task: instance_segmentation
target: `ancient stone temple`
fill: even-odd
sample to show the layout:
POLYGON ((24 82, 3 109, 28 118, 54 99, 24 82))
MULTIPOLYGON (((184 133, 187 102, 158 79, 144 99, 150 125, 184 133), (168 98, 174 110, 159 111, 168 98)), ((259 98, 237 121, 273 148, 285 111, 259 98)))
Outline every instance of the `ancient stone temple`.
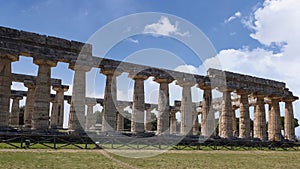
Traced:
POLYGON ((67 100, 70 106, 68 129, 76 131, 85 130, 92 130, 95 120, 93 114, 93 109, 96 104, 100 104, 103 108, 102 121, 102 132, 116 131, 121 133, 124 128, 124 107, 132 107, 131 120, 131 133, 143 133, 151 130, 151 110, 157 109, 157 135, 170 134, 211 136, 218 135, 223 138, 239 137, 243 139, 256 138, 275 141, 283 139, 294 140, 295 136, 293 102, 299 98, 286 88, 286 84, 282 82, 214 69, 209 69, 206 75, 191 74, 123 62, 92 56, 92 45, 79 42, 2 27, 0 27, 0 129, 4 130, 10 127, 30 128, 34 130, 45 130, 62 128, 64 119, 64 101, 67 100), (86 98, 86 75, 93 67, 106 77, 104 98, 86 98), (61 83, 61 79, 51 78, 51 67, 55 67, 60 61, 69 64, 69 69, 74 71, 72 96, 63 95, 70 87, 61 83), (132 101, 123 101, 117 100, 117 76, 127 72, 134 83, 132 101), (11 63, 19 60, 19 56, 33 57, 33 64, 38 65, 38 72, 36 76, 23 75, 12 73, 11 63), (154 81, 159 85, 158 104, 145 103, 144 81, 150 77, 154 77, 154 81), (182 88, 182 98, 171 106, 169 84, 174 81, 182 88), (204 92, 200 103, 193 103, 191 89, 194 85, 204 92), (19 125, 19 101, 25 97, 24 127, 19 125), (281 133, 282 126, 280 118, 280 101, 285 103, 284 137, 281 133), (22 82, 28 91, 11 91, 11 82, 22 82), (250 125, 250 114, 249 107, 254 106, 254 124, 252 129, 250 125), (176 125, 176 112, 181 113, 180 130, 176 125), (212 98, 212 90, 221 93, 222 97, 212 98), (235 110, 239 110, 239 127, 236 127, 236 117, 235 110), (55 91, 55 95, 50 93, 51 88, 55 91), (218 133, 215 132, 218 124, 218 133), (12 108, 9 107, 12 100, 12 108), (49 108, 52 101, 52 109, 49 108), (268 112, 265 105, 269 107, 268 112), (198 120, 201 115, 201 121, 198 120))

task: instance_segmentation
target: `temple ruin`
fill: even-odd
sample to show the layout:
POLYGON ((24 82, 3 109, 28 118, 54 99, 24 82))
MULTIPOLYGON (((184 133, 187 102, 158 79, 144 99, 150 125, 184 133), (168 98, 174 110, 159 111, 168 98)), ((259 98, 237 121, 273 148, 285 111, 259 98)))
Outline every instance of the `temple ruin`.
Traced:
POLYGON ((284 139, 295 141, 293 102, 299 98, 286 88, 286 84, 282 82, 214 69, 209 69, 206 75, 198 75, 185 73, 129 63, 93 56, 91 45, 50 36, 27 32, 4 27, 0 27, 0 130, 5 130, 9 127, 20 127, 18 119, 19 111, 19 101, 26 97, 24 117, 24 127, 34 130, 43 130, 63 128, 64 103, 66 99, 70 105, 68 130, 78 131, 91 128, 93 121, 93 107, 97 104, 103 105, 102 132, 113 131, 122 131, 124 126, 124 119, 122 112, 126 106, 132 107, 131 120, 131 133, 143 133, 151 130, 150 117, 151 110, 155 108, 158 112, 157 119, 157 129, 156 134, 174 134, 178 132, 182 135, 198 135, 209 136, 218 135, 223 138, 239 137, 245 139, 252 137, 264 140, 277 141, 281 140, 280 102, 285 102, 284 139), (92 68, 98 68, 106 77, 104 98, 86 98, 86 73, 92 68), (69 68, 74 71, 72 96, 65 96, 64 93, 70 88, 57 79, 51 78, 51 67, 55 67, 59 61, 69 64, 69 68), (116 77, 125 72, 128 73, 130 78, 134 81, 133 101, 117 101, 117 82, 116 77), (37 76, 13 74, 11 70, 11 63, 19 60, 19 56, 33 57, 33 61, 38 67, 37 76), (154 81, 159 84, 159 96, 157 105, 145 103, 144 94, 144 81, 150 77, 154 77, 154 81), (182 88, 182 97, 181 101, 175 101, 174 105, 169 105, 169 84, 174 81, 182 88), (198 103, 192 103, 191 87, 196 86, 203 91, 202 101, 198 103), (27 87, 28 91, 11 91, 11 82, 21 82, 27 87), (254 106, 254 122, 253 129, 250 128, 250 106, 254 106), (176 111, 181 113, 180 131, 176 131, 176 111), (212 90, 217 90, 224 95, 220 98, 212 98, 212 90), (239 129, 236 128, 235 112, 238 108, 240 112, 239 119, 239 129), (219 128, 218 133, 214 132, 217 126, 215 112, 219 112, 219 128), (268 119, 268 126, 267 126, 265 105, 269 104, 268 119), (199 131, 198 115, 201 114, 201 131, 199 131), (49 94, 52 87, 56 94, 49 94), (10 110, 10 99, 12 99, 12 107, 10 110), (50 110, 50 102, 52 102, 52 110, 50 110), (234 99, 231 94, 237 95, 234 99), (87 105, 87 112, 84 110, 87 105), (254 131, 251 137, 251 130, 254 131))

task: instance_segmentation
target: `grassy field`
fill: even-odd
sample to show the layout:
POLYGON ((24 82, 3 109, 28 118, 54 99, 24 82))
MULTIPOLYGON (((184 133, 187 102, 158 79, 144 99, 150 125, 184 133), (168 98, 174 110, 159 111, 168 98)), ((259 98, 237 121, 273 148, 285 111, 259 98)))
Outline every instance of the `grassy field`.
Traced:
POLYGON ((37 168, 87 168, 143 168, 168 168, 172 169, 177 168, 228 168, 232 169, 237 168, 285 168, 292 169, 300 168, 300 151, 176 151, 172 150, 156 156, 145 158, 128 158, 115 155, 102 150, 51 150, 47 149, 41 150, 32 150, 0 149, 0 168, 28 168, 32 169, 37 168))

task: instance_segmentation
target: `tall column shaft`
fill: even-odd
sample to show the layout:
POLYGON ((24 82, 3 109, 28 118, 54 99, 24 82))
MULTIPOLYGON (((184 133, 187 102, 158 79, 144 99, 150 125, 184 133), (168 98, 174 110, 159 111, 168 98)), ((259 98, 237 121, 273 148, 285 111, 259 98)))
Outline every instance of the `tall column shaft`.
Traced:
POLYGON ((51 76, 51 66, 55 66, 56 64, 57 63, 52 63, 52 65, 51 65, 44 61, 38 60, 34 60, 34 63, 38 65, 38 74, 36 80, 36 86, 34 96, 35 99, 34 104, 34 110, 32 118, 32 128, 34 129, 41 130, 45 130, 49 128, 49 118, 50 100, 50 96, 51 76))
POLYGON ((62 128, 63 126, 64 108, 64 92, 67 91, 68 88, 67 88, 63 86, 54 86, 53 89, 54 90, 56 91, 56 95, 53 102, 52 106, 51 119, 50 124, 51 128, 62 128))
POLYGON ((80 67, 76 65, 75 70, 73 82, 73 88, 71 101, 69 123, 69 129, 74 130, 80 131, 85 129, 85 107, 86 87, 86 72, 90 69, 85 67, 80 67))
POLYGON ((249 106, 248 95, 243 93, 243 94, 240 95, 240 110, 239 127, 239 136, 240 138, 244 138, 246 139, 250 138, 250 121, 249 106))
POLYGON ((255 106, 254 115, 254 138, 260 138, 262 140, 266 140, 266 117, 265 113, 264 98, 262 97, 257 97, 257 102, 255 106))
POLYGON ((178 111, 171 111, 170 116, 170 134, 176 134, 177 133, 176 126, 176 112, 178 111))
POLYGON ((151 131, 152 129, 152 121, 151 112, 152 108, 151 110, 150 105, 147 109, 146 107, 146 114, 145 129, 147 131, 151 131))
POLYGON ((34 105, 35 83, 32 81, 25 81, 24 84, 24 86, 28 88, 27 93, 25 106, 24 115, 24 126, 28 128, 31 128, 32 126, 32 117, 34 109, 34 105))
POLYGON ((188 134, 192 134, 189 132, 191 132, 193 123, 193 119, 192 102, 191 89, 191 85, 182 84, 182 97, 180 110, 181 114, 181 127, 180 134, 184 135, 188 134))
POLYGON ((233 108, 232 111, 232 126, 233 136, 237 137, 237 128, 236 119, 236 115, 235 108, 233 108))
POLYGON ((161 82, 160 85, 159 90, 158 107, 157 127, 157 134, 160 134, 168 130, 169 130, 169 116, 170 112, 169 99, 169 83, 161 82))
POLYGON ((212 107, 212 93, 210 88, 203 88, 203 92, 202 109, 201 126, 201 134, 204 136, 210 136, 214 133, 215 127, 215 115, 213 111, 211 105, 212 107))
POLYGON ((147 78, 145 77, 135 77, 134 80, 134 84, 133 103, 132 111, 131 126, 131 132, 139 133, 144 132, 144 116, 145 118, 144 112, 145 108, 144 93, 144 80, 147 78))
POLYGON ((126 105, 120 105, 122 106, 118 106, 117 121, 117 131, 124 131, 124 117, 125 113, 124 115, 124 109, 128 106, 126 105))
POLYGON ((219 126, 219 136, 225 138, 229 138, 233 136, 232 127, 232 110, 231 95, 231 91, 227 91, 227 90, 223 92, 222 108, 221 113, 220 121, 219 126))
POLYGON ((87 131, 88 130, 94 125, 96 121, 95 120, 94 121, 95 117, 93 113, 93 109, 96 104, 97 103, 87 103, 87 112, 85 126, 87 131))
POLYGON ((12 60, 5 56, 1 55, 0 56, 0 128, 3 128, 8 127, 9 123, 9 109, 10 105, 11 87, 12 80, 11 77, 11 62, 14 61, 18 60, 18 58, 17 58, 14 60, 12 60))
POLYGON ((19 103, 21 99, 22 101, 23 97, 21 96, 13 96, 12 99, 13 99, 11 112, 10 115, 10 124, 11 126, 15 126, 15 127, 19 126, 19 119, 20 109, 19 105, 20 105, 19 103))
POLYGON ((271 98, 271 109, 269 117, 270 117, 268 125, 268 139, 271 141, 280 141, 281 139, 281 127, 280 112, 279 103, 279 99, 277 99, 273 98, 272 100, 271 98))
POLYGON ((291 140, 294 141, 295 139, 295 132, 294 119, 294 115, 293 110, 292 101, 286 101, 285 104, 285 110, 284 127, 285 139, 291 140))
POLYGON ((192 134, 194 135, 198 135, 199 133, 199 125, 198 112, 197 112, 195 107, 195 111, 193 107, 193 125, 192 134))

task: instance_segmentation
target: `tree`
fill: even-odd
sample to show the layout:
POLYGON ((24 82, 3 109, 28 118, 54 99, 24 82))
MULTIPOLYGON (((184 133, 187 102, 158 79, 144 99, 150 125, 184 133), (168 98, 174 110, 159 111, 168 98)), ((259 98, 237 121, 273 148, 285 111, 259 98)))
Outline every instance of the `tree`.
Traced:
MULTIPOLYGON (((296 118, 294 118, 294 128, 298 127, 299 126, 298 119, 296 118)), ((284 116, 279 117, 281 118, 281 125, 282 123, 281 127, 282 126, 281 130, 284 130, 284 116)))

